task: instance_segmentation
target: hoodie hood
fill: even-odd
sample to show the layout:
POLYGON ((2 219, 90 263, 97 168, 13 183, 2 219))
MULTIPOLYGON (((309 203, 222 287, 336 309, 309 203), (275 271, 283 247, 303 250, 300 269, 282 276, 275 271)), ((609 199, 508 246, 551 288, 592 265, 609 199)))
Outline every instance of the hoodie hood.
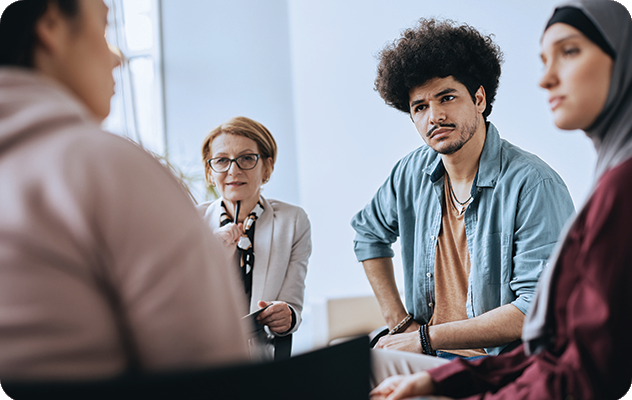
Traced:
POLYGON ((49 78, 37 72, 25 69, 15 68, 0 68, 0 156, 11 147, 35 135, 53 131, 58 127, 64 126, 78 122, 96 122, 87 109, 70 93, 61 85, 49 78))

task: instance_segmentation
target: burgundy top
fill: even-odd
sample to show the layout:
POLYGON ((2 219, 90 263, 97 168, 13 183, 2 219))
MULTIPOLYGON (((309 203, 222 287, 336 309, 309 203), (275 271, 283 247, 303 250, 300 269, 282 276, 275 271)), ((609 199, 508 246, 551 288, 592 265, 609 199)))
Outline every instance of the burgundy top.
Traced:
POLYGON ((436 386, 436 393, 449 396, 492 399, 503 398, 509 399, 620 398, 627 392, 632 380, 632 159, 603 174, 598 185, 570 232, 559 259, 559 266, 552 294, 556 338, 550 349, 528 358, 521 347, 507 354, 469 362, 458 360, 429 371, 436 386))

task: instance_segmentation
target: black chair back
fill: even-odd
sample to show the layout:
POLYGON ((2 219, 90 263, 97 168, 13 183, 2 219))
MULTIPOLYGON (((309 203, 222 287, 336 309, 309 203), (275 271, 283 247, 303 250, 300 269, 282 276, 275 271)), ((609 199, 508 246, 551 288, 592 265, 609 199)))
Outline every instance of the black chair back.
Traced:
POLYGON ((278 361, 288 359, 291 357, 292 343, 292 334, 285 336, 278 336, 274 338, 274 361, 278 361))
POLYGON ((318 399, 345 400, 368 399, 370 366, 368 337, 363 337, 284 360, 258 364, 241 365, 215 369, 137 376, 125 376, 105 381, 74 383, 70 382, 60 383, 47 382, 29 383, 2 382, 3 389, 13 400, 48 399, 62 399, 66 400, 83 399, 99 400, 104 399, 233 399, 237 400, 246 399, 305 400, 318 399))

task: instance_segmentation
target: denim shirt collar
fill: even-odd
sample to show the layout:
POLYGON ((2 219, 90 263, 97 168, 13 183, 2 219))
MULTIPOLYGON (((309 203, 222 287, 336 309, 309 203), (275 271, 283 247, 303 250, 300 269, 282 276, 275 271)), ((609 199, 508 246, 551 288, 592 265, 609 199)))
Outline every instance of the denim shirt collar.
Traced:
MULTIPOLYGON (((484 145, 479 162, 479 167, 475 178, 473 187, 494 187, 500 174, 501 166, 501 141, 499 133, 496 127, 489 121, 484 145)), ((439 153, 435 153, 437 158, 425 168, 424 172, 430 176, 431 182, 436 183, 444 174, 445 168, 439 153)))

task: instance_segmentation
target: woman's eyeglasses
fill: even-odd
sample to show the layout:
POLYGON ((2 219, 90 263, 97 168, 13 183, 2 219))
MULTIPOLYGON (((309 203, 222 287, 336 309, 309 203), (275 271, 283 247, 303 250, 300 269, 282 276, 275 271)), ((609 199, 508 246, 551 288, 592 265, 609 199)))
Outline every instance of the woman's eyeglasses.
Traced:
POLYGON ((227 172, 230 168, 233 161, 241 170, 250 170, 256 167, 258 161, 261 156, 258 154, 245 154, 233 159, 225 157, 217 157, 206 160, 211 169, 216 172, 219 173, 227 172))

